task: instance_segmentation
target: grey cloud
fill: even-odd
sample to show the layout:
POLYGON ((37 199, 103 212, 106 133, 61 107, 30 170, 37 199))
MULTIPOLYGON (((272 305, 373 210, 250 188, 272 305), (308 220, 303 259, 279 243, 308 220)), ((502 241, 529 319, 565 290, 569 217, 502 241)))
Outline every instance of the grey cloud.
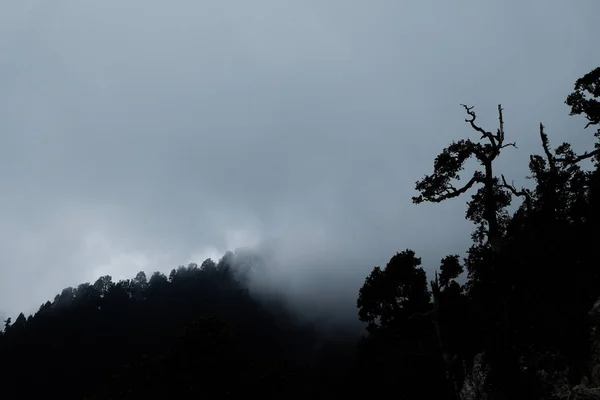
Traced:
POLYGON ((483 126, 496 127, 496 104, 504 104, 507 134, 520 145, 502 160, 501 170, 521 184, 527 172, 527 154, 538 151, 537 123, 543 120, 553 141, 570 140, 580 149, 591 141, 581 121, 570 118, 563 102, 575 79, 599 64, 594 41, 600 32, 592 17, 600 8, 594 1, 467 2, 253 1, 100 1, 6 1, 0 20, 0 239, 0 309, 7 314, 33 309, 64 287, 108 273, 116 277, 131 276, 140 269, 162 271, 240 246, 268 249, 273 255, 276 280, 298 299, 317 298, 353 313, 357 291, 369 270, 405 248, 414 248, 430 270, 444 254, 466 251, 471 226, 463 220, 465 198, 439 205, 411 205, 414 182, 431 169, 433 157, 451 140, 470 134, 458 103, 474 104, 483 126))

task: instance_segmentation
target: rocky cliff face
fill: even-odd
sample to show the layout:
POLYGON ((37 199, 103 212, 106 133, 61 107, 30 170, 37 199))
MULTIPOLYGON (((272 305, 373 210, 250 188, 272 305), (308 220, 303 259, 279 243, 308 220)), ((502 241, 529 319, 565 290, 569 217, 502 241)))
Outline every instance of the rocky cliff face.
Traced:
POLYGON ((483 361, 484 354, 481 353, 476 355, 473 361, 473 366, 471 371, 466 371, 465 380, 461 392, 460 391, 461 399, 459 400, 487 400, 488 398, 484 385, 488 372, 487 368, 483 361))
POLYGON ((590 334, 591 336, 591 351, 592 351, 590 364, 588 370, 587 376, 583 378, 580 384, 571 387, 566 380, 566 371, 553 382, 553 390, 552 394, 556 399, 575 400, 600 400, 600 298, 594 305, 590 313, 593 322, 590 334))
MULTIPOLYGON (((547 393, 538 400, 600 400, 600 298, 589 312, 593 322, 591 332, 592 356, 587 375, 579 384, 574 386, 570 385, 567 378, 568 370, 554 370, 538 369, 537 374, 547 393)), ((478 354, 473 361, 473 367, 471 371, 467 371, 465 381, 460 394, 460 400, 488 400, 490 396, 485 387, 485 379, 487 375, 487 370, 483 360, 483 354, 478 354)), ((551 354, 538 355, 540 359, 546 359, 556 357, 551 354)), ((536 364, 536 362, 523 363, 524 369, 536 364)))

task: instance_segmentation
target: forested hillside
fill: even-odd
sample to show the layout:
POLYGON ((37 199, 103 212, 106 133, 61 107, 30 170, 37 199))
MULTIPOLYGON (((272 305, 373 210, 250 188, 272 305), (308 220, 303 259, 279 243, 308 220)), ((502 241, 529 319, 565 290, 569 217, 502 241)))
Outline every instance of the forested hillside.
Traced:
POLYGON ((156 271, 148 280, 144 272, 139 272, 134 279, 113 282, 110 276, 102 276, 93 284, 83 284, 75 288, 66 288, 51 302, 44 303, 36 314, 27 318, 21 313, 13 323, 10 319, 5 322, 5 331, 0 342, 0 352, 3 366, 4 398, 32 398, 41 394, 65 398, 127 398, 140 395, 181 396, 211 394, 220 396, 305 394, 314 380, 307 377, 316 366, 316 346, 323 344, 313 329, 305 323, 301 324, 287 309, 283 301, 273 296, 251 296, 246 283, 254 272, 252 255, 245 251, 237 253, 227 253, 217 264, 209 258, 199 266, 195 264, 173 270, 168 277, 156 271))
POLYGON ((357 318, 366 324, 364 338, 329 335, 327 341, 319 327, 298 317, 276 290, 270 295, 253 290, 252 280, 260 279, 261 257, 250 252, 228 253, 215 263, 211 259, 174 270, 168 275, 139 273, 132 279, 113 282, 110 276, 64 290, 33 315, 7 319, 0 338, 1 398, 109 399, 146 397, 185 398, 249 397, 344 398, 351 396, 392 397, 400 399, 600 399, 600 338, 597 332, 600 291, 600 127, 600 67, 579 78, 566 101, 571 115, 581 119, 583 131, 548 134, 540 122, 539 132, 505 132, 503 106, 497 107, 498 127, 480 126, 475 107, 463 104, 466 126, 474 135, 449 143, 433 161, 433 170, 416 183, 413 203, 440 202, 459 197, 467 202, 465 218, 474 224, 471 245, 464 259, 453 253, 443 258, 438 266, 423 266, 418 254, 402 245, 386 266, 373 268, 357 296, 357 318), (529 156, 529 171, 511 178, 497 172, 498 160, 529 156), (518 141, 522 134, 539 136, 539 154, 519 154, 518 141), (594 135, 594 147, 576 151, 569 143, 570 136, 594 135), (431 277, 424 272, 438 267, 431 277))

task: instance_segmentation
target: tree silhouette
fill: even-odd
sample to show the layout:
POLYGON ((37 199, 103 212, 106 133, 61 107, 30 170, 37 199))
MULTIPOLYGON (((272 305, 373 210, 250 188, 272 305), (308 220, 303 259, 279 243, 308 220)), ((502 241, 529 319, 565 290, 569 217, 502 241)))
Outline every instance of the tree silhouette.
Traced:
MULTIPOLYGON (((445 392, 443 371, 438 359, 434 329, 430 316, 433 311, 425 271, 420 267, 421 259, 416 256, 414 251, 408 249, 393 256, 384 269, 376 266, 366 279, 359 292, 357 303, 360 320, 367 323, 368 336, 361 344, 360 351, 363 368, 368 368, 363 374, 379 381, 386 378, 377 379, 372 374, 387 376, 395 375, 401 384, 402 394, 408 398, 415 396, 425 396, 434 398, 445 392), (437 384, 435 388, 424 389, 424 377, 437 384)), ((380 385, 381 394, 394 389, 387 385, 380 385)))
POLYGON ((360 320, 368 323, 368 329, 372 331, 383 329, 393 329, 406 323, 409 317, 416 313, 424 313, 430 310, 430 295, 427 288, 426 274, 421 267, 421 259, 416 257, 414 251, 406 250, 392 257, 383 270, 379 267, 375 267, 360 290, 357 302, 360 320))
MULTIPOLYGON (((479 141, 475 142, 469 139, 465 139, 453 142, 434 159, 434 172, 416 183, 416 189, 420 194, 412 199, 417 204, 424 202, 439 202, 462 195, 477 184, 481 185, 468 203, 466 217, 478 226, 473 235, 475 242, 469 252, 470 259, 467 265, 473 286, 477 286, 476 290, 486 294, 479 299, 486 305, 484 315, 488 325, 498 325, 494 348, 489 348, 487 353, 494 364, 494 372, 501 370, 500 377, 496 380, 502 390, 514 396, 514 388, 504 382, 515 382, 515 358, 512 354, 509 334, 510 330, 507 305, 509 293, 505 276, 500 259, 500 253, 508 217, 506 207, 510 205, 513 194, 521 194, 525 197, 529 196, 526 191, 519 191, 507 183, 504 177, 499 177, 494 174, 494 162, 506 147, 516 147, 515 143, 505 142, 503 111, 502 106, 498 104, 498 114, 499 126, 496 133, 485 130, 476 123, 476 115, 472 107, 462 105, 468 116, 465 120, 471 128, 481 135, 479 141), (454 181, 460 180, 460 173, 464 168, 465 162, 474 156, 482 168, 475 171, 469 181, 460 188, 455 187, 454 181)), ((437 282, 432 285, 436 305, 438 300, 436 293, 438 289, 437 282)))
POLYGON ((467 218, 478 224, 487 224, 487 237, 490 243, 496 246, 500 240, 501 228, 498 214, 510 203, 510 198, 506 193, 507 185, 494 175, 493 164, 505 147, 516 147, 516 143, 505 143, 503 112, 502 106, 498 104, 499 126, 496 133, 485 130, 476 124, 476 115, 472 107, 462 105, 469 116, 465 121, 477 132, 481 134, 479 141, 475 142, 469 139, 465 139, 453 142, 440 153, 434 160, 434 172, 416 183, 416 188, 420 195, 413 197, 413 202, 417 204, 424 202, 439 202, 459 196, 478 184, 482 185, 469 204, 467 218), (464 164, 471 157, 475 158, 484 170, 476 170, 466 184, 459 188, 454 187, 453 181, 460 180, 460 173, 464 168, 464 164))

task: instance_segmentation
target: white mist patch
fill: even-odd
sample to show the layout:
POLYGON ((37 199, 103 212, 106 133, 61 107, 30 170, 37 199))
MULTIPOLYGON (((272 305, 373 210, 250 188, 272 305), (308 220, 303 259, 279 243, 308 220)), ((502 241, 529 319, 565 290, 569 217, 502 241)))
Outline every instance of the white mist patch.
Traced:
POLYGON ((187 264, 194 263, 201 265, 202 262, 208 259, 212 259, 215 263, 222 257, 225 252, 220 250, 214 246, 204 246, 199 250, 191 252, 191 256, 187 259, 187 264))
POLYGON ((110 236, 98 230, 88 232, 83 239, 82 251, 79 257, 80 261, 89 266, 89 271, 86 278, 93 283, 98 277, 108 275, 112 277, 114 282, 125 279, 129 279, 136 275, 139 271, 145 271, 147 274, 156 271, 162 271, 169 267, 172 262, 173 257, 169 255, 149 252, 142 249, 138 249, 127 246, 118 246, 114 241, 110 240, 110 236))
POLYGON ((227 249, 225 249, 226 251, 241 248, 255 248, 261 243, 261 238, 259 233, 256 229, 245 227, 247 228, 235 228, 227 231, 225 235, 227 249))
POLYGON ((150 261, 147 256, 139 252, 132 252, 128 253, 122 253, 111 255, 107 262, 94 267, 92 274, 92 280, 102 276, 109 275, 112 277, 114 282, 121 280, 129 279, 136 275, 137 272, 142 271, 149 272, 150 261))

